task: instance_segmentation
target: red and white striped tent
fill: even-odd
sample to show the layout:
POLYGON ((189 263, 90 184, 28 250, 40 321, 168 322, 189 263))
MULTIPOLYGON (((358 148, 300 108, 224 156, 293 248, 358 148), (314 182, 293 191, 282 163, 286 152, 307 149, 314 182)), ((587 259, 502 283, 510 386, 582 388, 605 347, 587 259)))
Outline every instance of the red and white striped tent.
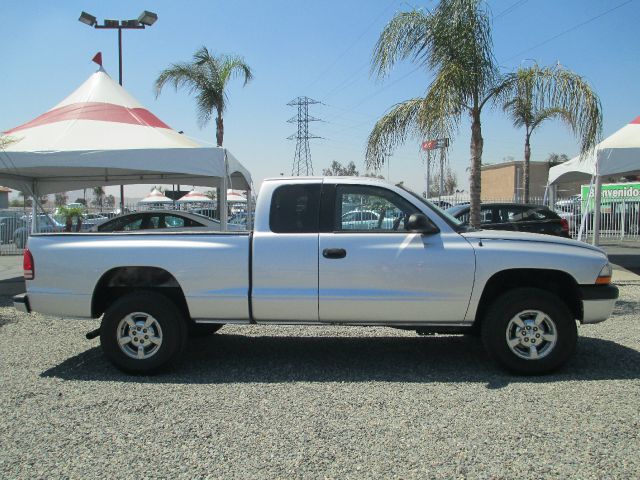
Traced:
POLYGON ((225 148, 204 147, 172 129, 142 105, 100 67, 74 92, 50 110, 29 122, 4 132, 3 142, 10 141, 0 152, 0 184, 35 195, 39 195, 104 185, 151 184, 186 184, 217 187, 225 192, 231 187, 247 190, 251 188, 251 175, 225 148))
POLYGON ((178 203, 215 203, 212 199, 204 194, 195 190, 192 190, 178 200, 178 203))
POLYGON ((164 204, 172 204, 173 200, 165 196, 163 192, 162 192, 155 187, 147 196, 139 201, 139 203, 146 204, 152 204, 150 205, 159 204, 157 205, 164 204))

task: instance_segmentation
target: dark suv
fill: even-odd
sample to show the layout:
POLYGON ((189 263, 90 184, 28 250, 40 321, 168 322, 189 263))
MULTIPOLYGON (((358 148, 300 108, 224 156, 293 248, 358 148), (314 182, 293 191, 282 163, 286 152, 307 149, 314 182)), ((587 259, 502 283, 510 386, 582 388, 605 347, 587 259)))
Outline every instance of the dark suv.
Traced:
MULTIPOLYGON (((489 203, 481 205, 481 229, 511 230, 553 235, 570 238, 568 222, 546 207, 541 205, 506 203, 489 203)), ((445 211, 466 224, 469 223, 469 217, 470 205, 456 205, 445 211)))

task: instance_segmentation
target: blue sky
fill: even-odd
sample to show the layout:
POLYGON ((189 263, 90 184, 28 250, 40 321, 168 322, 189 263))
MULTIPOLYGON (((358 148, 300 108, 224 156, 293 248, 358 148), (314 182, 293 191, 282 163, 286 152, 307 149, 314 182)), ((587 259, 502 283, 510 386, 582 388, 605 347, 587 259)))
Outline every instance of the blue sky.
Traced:
MULTIPOLYGON (((285 121, 297 112, 286 103, 302 94, 324 102, 311 108, 311 114, 326 121, 313 123, 310 131, 326 139, 311 141, 312 161, 317 174, 334 160, 345 163, 353 160, 363 173, 365 140, 377 118, 397 102, 424 94, 430 82, 430 73, 410 63, 401 64, 382 82, 369 76, 369 60, 378 35, 394 13, 414 7, 433 8, 438 2, 389 0, 249 1, 69 1, 61 2, 4 0, 1 7, 3 22, 0 39, 4 51, 0 79, 0 132, 32 119, 60 101, 96 70, 90 59, 102 50, 106 70, 117 80, 117 40, 116 31, 97 31, 76 20, 83 9, 100 18, 135 18, 144 8, 158 13, 159 21, 146 31, 124 31, 124 87, 170 126, 200 140, 215 142, 214 124, 202 129, 197 126, 194 100, 185 92, 166 89, 157 100, 152 87, 158 73, 172 62, 187 60, 201 44, 216 52, 241 54, 251 66, 256 78, 244 88, 238 80, 229 88, 229 107, 225 117, 225 144, 252 173, 257 185, 263 178, 291 172, 295 143, 286 139, 296 128, 285 121)), ((532 61, 545 65, 560 63, 586 77, 602 99, 605 137, 640 115, 640 68, 636 32, 640 19, 640 0, 491 0, 487 3, 494 15, 493 34, 496 59, 505 72, 532 61), (622 6, 595 19, 618 4, 622 6)), ((507 157, 522 158, 523 132, 515 130, 500 110, 489 111, 483 116, 484 163, 498 163, 507 157)), ((403 180, 418 191, 424 190, 422 157, 417 139, 398 149, 389 161, 388 174, 392 182, 403 180)), ((577 142, 563 125, 553 121, 537 131, 532 140, 532 160, 544 160, 550 152, 577 154, 577 142)), ((450 163, 464 189, 468 184, 466 169, 469 162, 469 123, 465 118, 450 150, 450 163)), ((128 188, 131 196, 141 197, 150 187, 128 188)), ((387 167, 380 172, 387 177, 387 167)))

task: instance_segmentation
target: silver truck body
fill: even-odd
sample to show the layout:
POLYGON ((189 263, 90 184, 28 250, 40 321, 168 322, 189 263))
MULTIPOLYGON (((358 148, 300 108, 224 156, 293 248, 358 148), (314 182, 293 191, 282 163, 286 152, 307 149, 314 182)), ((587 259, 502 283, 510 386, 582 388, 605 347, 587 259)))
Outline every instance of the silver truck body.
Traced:
MULTIPOLYGON (((17 307, 63 317, 93 318, 101 314, 94 302, 104 276, 117 269, 155 268, 169 273, 183 293, 189 317, 197 323, 286 323, 418 326, 466 326, 475 322, 486 286, 496 274, 510 270, 563 272, 578 286, 593 286, 608 261, 601 249, 571 240, 543 235, 501 231, 479 231, 460 233, 441 215, 403 189, 374 179, 329 177, 323 178, 266 180, 261 189, 255 215, 255 230, 251 233, 148 233, 68 234, 36 235, 30 238, 28 246, 35 262, 35 279, 27 281, 27 301, 16 302, 17 307), (374 185, 391 191, 413 205, 437 227, 440 232, 429 235, 410 231, 376 232, 349 232, 273 233, 269 221, 272 195, 279 186, 301 183, 322 183, 326 185, 374 185), (349 253, 343 259, 324 258, 322 252, 336 247, 349 253)), ((603 321, 610 315, 616 299, 592 299, 579 297, 581 314, 575 316, 583 323, 603 321)))

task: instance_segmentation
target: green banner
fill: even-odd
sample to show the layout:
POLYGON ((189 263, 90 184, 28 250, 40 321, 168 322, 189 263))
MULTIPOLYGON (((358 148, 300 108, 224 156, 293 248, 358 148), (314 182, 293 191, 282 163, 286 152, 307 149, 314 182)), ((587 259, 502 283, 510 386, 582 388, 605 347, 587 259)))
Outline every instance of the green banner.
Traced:
MULTIPOLYGON (((640 202, 640 183, 619 183, 615 184, 602 184, 601 201, 601 205, 609 205, 613 203, 630 202, 640 202)), ((586 207, 589 196, 589 185, 582 185, 581 191, 582 205, 583 211, 586 207)), ((594 204, 592 197, 588 203, 589 209, 592 209, 594 204)), ((595 195, 595 185, 593 185, 593 190, 592 194, 595 195)))

